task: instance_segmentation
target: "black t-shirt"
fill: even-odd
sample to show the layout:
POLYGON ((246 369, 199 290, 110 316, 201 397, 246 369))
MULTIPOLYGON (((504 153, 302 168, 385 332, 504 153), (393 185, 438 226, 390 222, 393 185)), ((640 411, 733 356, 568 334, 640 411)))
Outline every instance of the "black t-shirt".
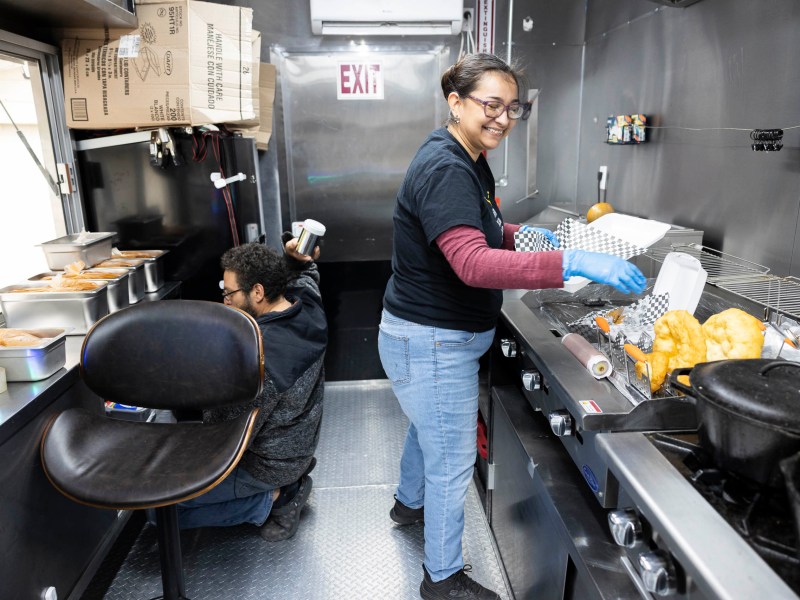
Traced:
POLYGON ((436 244, 435 239, 448 229, 461 225, 471 226, 483 232, 490 247, 500 249, 503 237, 503 221, 495 201, 494 178, 486 160, 481 154, 476 162, 447 130, 442 128, 431 133, 412 160, 398 194, 393 220, 394 230, 392 263, 393 271, 384 296, 384 307, 395 316, 420 324, 475 332, 486 331, 495 326, 502 303, 502 291, 467 286, 457 276, 436 244))

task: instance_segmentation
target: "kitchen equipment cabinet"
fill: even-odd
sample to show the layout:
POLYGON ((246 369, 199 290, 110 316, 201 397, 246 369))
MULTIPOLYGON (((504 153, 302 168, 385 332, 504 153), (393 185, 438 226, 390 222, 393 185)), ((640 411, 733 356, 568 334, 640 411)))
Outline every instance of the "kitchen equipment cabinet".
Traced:
POLYGON ((623 570, 620 553, 607 532, 606 517, 543 417, 534 411, 516 386, 492 387, 493 417, 490 455, 494 471, 494 486, 491 507, 491 526, 516 600, 537 598, 592 599, 641 599, 640 595, 623 570))
MULTIPOLYGON (((103 411, 103 403, 87 389, 72 373, 62 377, 35 401, 42 410, 17 430, 13 419, 7 420, 1 411, 0 446, 0 502, 3 513, 3 525, 0 529, 0 547, 5 548, 4 557, 0 564, 0 578, 3 598, 42 598, 47 588, 54 587, 59 598, 68 598, 84 572, 94 569, 130 513, 96 509, 74 503, 57 492, 47 480, 40 464, 39 443, 42 432, 54 414, 71 407, 80 406, 90 410, 103 411)), ((9 391, 17 391, 27 384, 9 384, 9 391)), ((22 415, 18 415, 17 422, 27 418, 22 415)))

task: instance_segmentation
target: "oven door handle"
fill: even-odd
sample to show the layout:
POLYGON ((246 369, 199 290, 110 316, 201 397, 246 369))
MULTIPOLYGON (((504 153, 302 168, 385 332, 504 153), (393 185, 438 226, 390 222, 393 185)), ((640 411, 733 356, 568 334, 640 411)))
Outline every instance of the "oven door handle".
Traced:
POLYGON ((646 589, 640 575, 627 556, 622 556, 620 560, 630 579, 636 588, 643 600, 655 600, 654 596, 649 592, 646 589))

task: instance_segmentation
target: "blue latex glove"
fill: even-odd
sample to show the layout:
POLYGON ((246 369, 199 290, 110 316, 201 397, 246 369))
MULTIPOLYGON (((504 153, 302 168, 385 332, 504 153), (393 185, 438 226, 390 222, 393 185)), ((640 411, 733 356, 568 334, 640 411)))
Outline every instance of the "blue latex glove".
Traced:
POLYGON ((544 228, 535 227, 528 225, 520 225, 520 232, 537 232, 545 236, 555 247, 559 247, 559 242, 554 232, 544 228))
POLYGON ((624 259, 609 254, 589 252, 577 249, 565 249, 563 253, 562 264, 564 281, 573 276, 582 276, 599 283, 610 285, 624 293, 640 293, 644 290, 646 283, 646 278, 636 266, 624 259))

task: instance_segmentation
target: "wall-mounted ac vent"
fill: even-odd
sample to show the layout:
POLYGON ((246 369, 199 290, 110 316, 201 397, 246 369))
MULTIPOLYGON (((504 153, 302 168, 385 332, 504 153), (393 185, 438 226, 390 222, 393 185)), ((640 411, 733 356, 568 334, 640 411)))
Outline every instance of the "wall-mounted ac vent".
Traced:
POLYGON ((701 0, 651 0, 649 1, 664 5, 675 7, 685 7, 693 4, 701 0))
POLYGON ((345 35, 364 36, 387 35, 420 35, 443 36, 457 35, 462 32, 463 15, 463 0, 349 0, 345 2, 334 2, 330 0, 310 0, 310 6, 312 33, 319 35, 345 35))

